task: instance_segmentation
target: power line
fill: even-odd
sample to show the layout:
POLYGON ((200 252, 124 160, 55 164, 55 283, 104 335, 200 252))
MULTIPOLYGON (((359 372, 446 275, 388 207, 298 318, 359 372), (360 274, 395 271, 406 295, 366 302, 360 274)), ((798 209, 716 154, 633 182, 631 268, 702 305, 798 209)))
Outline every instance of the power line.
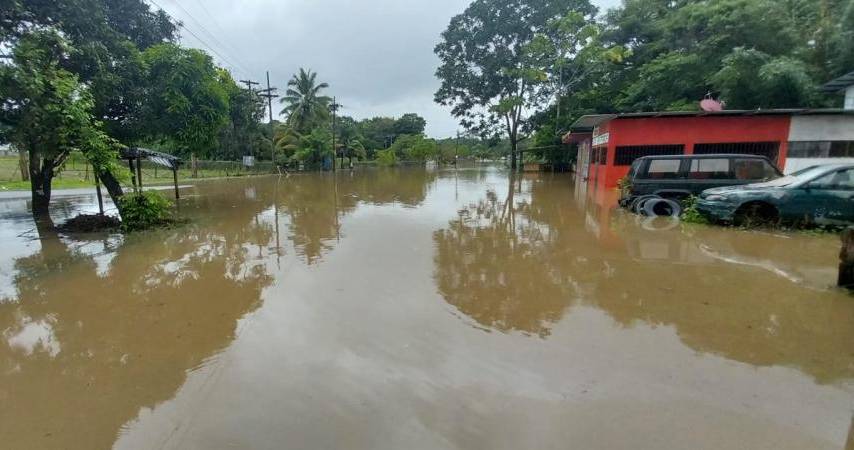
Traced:
POLYGON ((169 18, 173 20, 176 26, 185 30, 197 40, 205 47, 221 59, 225 63, 230 66, 241 71, 246 72, 243 68, 233 63, 196 34, 184 24, 166 11, 163 7, 154 0, 147 0, 149 1, 165 13, 169 18))
MULTIPOLYGON (((201 30, 205 33, 224 51, 226 50, 233 51, 233 49, 229 49, 229 47, 217 38, 215 34, 210 32, 198 19, 176 0, 170 0, 186 14, 188 18, 195 22, 201 30)), ((249 72, 241 59, 235 54, 230 53, 229 56, 233 58, 234 61, 238 62, 239 68, 249 73, 249 72)))
POLYGON ((253 88, 251 87, 254 85, 261 85, 259 84, 261 83, 250 80, 239 80, 240 83, 243 83, 247 85, 247 90, 250 92, 254 92, 253 88))
MULTIPOLYGON (((223 35, 227 34, 223 27, 220 24, 217 18, 213 15, 210 12, 201 0, 194 0, 195 2, 201 9, 207 17, 211 19, 211 22, 217 30, 215 30, 219 32, 223 35)), ((241 52, 234 47, 232 47, 227 41, 226 45, 230 51, 235 51, 238 55, 241 52)), ((241 63, 246 61, 240 61, 241 63)))

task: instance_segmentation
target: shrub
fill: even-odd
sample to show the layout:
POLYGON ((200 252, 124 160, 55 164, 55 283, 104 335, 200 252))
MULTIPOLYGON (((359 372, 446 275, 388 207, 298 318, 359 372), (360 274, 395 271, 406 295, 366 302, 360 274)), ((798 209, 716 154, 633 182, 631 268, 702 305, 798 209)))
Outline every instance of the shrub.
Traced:
POLYGON ((683 222, 690 223, 708 224, 709 222, 706 217, 699 213, 696 206, 697 201, 697 197, 692 195, 683 200, 682 203, 683 209, 680 217, 683 222))
POLYGON ((376 152, 376 159, 378 164, 384 166, 391 166, 396 165, 397 161, 397 157, 394 150, 390 148, 385 150, 380 150, 376 152))
POLYGON ((133 193, 125 195, 120 199, 120 212, 122 220, 122 229, 126 231, 133 231, 142 230, 171 223, 171 212, 172 202, 162 196, 154 191, 145 191, 141 193, 133 193))

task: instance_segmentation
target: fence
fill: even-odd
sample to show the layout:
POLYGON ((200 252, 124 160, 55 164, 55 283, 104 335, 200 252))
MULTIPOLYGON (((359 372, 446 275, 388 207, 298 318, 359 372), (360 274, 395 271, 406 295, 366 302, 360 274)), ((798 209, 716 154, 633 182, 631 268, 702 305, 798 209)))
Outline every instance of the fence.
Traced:
MULTIPOLYGON (((241 161, 204 161, 198 160, 196 166, 196 178, 210 178, 270 174, 273 170, 272 164, 268 162, 255 162, 254 167, 244 167, 241 161)), ((64 167, 57 178, 69 180, 90 181, 94 183, 91 167, 82 154, 76 152, 71 154, 64 167)), ((143 184, 162 183, 171 183, 173 179, 171 170, 148 161, 142 161, 142 168, 143 184)), ((22 182, 18 156, 0 156, 0 182, 22 182)), ((179 180, 193 179, 193 172, 188 161, 178 171, 179 180)), ((125 168, 127 162, 120 162, 125 168)))

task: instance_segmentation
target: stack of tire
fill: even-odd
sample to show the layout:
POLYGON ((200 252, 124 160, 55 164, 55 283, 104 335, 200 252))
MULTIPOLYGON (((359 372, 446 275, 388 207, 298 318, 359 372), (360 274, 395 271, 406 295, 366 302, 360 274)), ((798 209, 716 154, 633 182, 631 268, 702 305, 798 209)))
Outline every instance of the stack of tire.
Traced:
POLYGON ((679 217, 682 212, 682 206, 678 201, 656 195, 640 195, 629 200, 626 206, 628 210, 637 214, 650 217, 679 217))

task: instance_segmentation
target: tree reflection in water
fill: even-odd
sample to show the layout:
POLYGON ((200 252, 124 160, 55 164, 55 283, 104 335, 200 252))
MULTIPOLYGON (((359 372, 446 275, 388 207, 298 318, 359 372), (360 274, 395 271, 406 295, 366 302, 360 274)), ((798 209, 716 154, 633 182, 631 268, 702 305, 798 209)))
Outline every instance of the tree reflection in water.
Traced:
POLYGON ((357 174, 347 173, 319 175, 315 174, 294 176, 280 185, 277 201, 281 209, 289 217, 289 235, 297 252, 311 265, 321 261, 323 254, 331 250, 335 242, 341 239, 341 218, 355 211, 359 203, 376 205, 399 204, 405 207, 415 207, 423 202, 431 185, 437 177, 436 172, 418 168, 394 170, 390 169, 366 170, 357 174))
POLYGON ((452 305, 484 327, 505 332, 515 330, 544 337, 548 336, 551 324, 559 320, 568 306, 575 290, 572 282, 560 271, 549 270, 550 261, 554 258, 553 235, 554 230, 531 218, 535 210, 527 195, 521 196, 524 182, 511 174, 507 189, 501 199, 496 191, 488 191, 483 199, 459 212, 459 217, 451 222, 447 228, 433 233, 437 251, 435 259, 435 275, 440 293, 452 305))
POLYGON ((215 228, 193 225, 177 229, 131 235, 122 242, 107 242, 106 251, 112 258, 104 274, 99 274, 94 255, 80 251, 46 228, 41 229, 42 251, 15 261, 17 298, 0 304, 0 398, 6 407, 0 409, 0 441, 3 448, 65 448, 70 445, 82 448, 110 448, 123 424, 136 417, 141 408, 150 408, 172 397, 185 380, 187 372, 204 364, 234 339, 238 319, 261 305, 261 290, 272 282, 263 261, 251 259, 253 241, 266 245, 272 237, 269 224, 258 223, 254 218, 265 206, 259 202, 246 202, 233 212, 233 219, 218 223, 215 228))
POLYGON ((618 327, 672 327, 683 343, 693 349, 757 366, 785 366, 799 369, 823 383, 854 377, 854 303, 841 292, 804 283, 809 273, 833 270, 833 255, 816 251, 824 246, 813 238, 737 232, 718 228, 678 227, 669 231, 648 231, 630 217, 616 212, 607 222, 594 224, 617 237, 617 242, 601 242, 587 231, 586 221, 603 216, 595 211, 574 208, 571 181, 561 177, 540 176, 521 182, 511 177, 510 189, 502 195, 490 190, 477 202, 464 209, 443 229, 435 232, 434 274, 439 291, 446 301, 487 330, 524 332, 545 338, 572 305, 591 306, 607 313, 618 327))

